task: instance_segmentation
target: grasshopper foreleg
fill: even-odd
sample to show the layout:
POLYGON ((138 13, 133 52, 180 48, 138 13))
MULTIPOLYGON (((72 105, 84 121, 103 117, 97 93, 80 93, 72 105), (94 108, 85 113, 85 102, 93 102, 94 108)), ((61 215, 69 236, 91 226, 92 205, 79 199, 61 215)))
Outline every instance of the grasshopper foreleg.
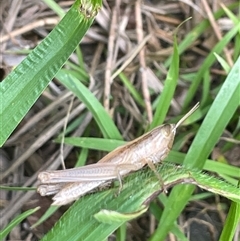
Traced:
POLYGON ((116 167, 116 172, 117 180, 119 181, 119 185, 118 196, 121 191, 123 187, 122 179, 122 175, 123 176, 131 172, 139 169, 137 165, 133 164, 118 164, 116 167))

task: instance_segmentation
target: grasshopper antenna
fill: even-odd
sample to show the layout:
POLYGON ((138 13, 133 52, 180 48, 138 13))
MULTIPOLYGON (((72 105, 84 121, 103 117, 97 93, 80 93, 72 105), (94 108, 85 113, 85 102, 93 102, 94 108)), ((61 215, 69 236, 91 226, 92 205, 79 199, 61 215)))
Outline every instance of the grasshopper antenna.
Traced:
POLYGON ((174 129, 175 131, 190 115, 192 115, 199 107, 199 102, 197 102, 197 104, 187 113, 178 121, 174 129))

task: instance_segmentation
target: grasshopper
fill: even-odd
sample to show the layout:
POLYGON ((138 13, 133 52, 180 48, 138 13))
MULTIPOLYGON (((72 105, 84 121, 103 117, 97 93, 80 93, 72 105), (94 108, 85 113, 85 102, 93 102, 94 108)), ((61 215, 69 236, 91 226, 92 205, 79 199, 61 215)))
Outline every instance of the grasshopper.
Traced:
POLYGON ((132 172, 140 169, 147 165, 154 171, 161 182, 164 189, 162 180, 154 165, 164 160, 168 154, 172 147, 177 128, 200 106, 198 102, 194 107, 177 122, 177 124, 167 124, 161 125, 132 141, 124 145, 117 148, 108 154, 95 164, 92 164, 81 167, 56 171, 44 171, 39 173, 38 178, 41 182, 37 190, 42 196, 56 194, 53 198, 54 201, 52 205, 64 205, 76 200, 80 197, 90 192, 99 187, 105 186, 108 183, 115 179, 119 180, 121 190, 122 185, 122 177, 132 172))

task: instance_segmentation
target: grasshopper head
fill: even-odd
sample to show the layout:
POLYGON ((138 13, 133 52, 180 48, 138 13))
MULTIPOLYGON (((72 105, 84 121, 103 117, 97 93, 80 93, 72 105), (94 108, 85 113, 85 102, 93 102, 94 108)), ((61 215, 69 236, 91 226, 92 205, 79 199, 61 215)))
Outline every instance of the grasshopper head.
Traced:
POLYGON ((163 136, 163 141, 167 142, 166 143, 166 145, 170 150, 173 144, 174 139, 176 132, 176 125, 174 124, 166 124, 164 125, 163 125, 161 129, 161 133, 163 136))

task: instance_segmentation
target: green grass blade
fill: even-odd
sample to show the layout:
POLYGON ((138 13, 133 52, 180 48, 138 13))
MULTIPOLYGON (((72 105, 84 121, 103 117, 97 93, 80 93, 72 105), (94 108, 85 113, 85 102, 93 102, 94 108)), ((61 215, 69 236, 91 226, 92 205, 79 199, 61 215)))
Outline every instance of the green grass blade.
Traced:
POLYGON ((239 193, 240 195, 240 190, 237 185, 229 185, 229 183, 221 180, 217 178, 214 178, 211 176, 206 175, 196 171, 192 172, 190 172, 190 177, 193 178, 193 183, 198 186, 213 193, 218 194, 222 196, 226 197, 230 200, 235 201, 240 203, 240 198, 239 193), (237 189, 237 193, 234 192, 236 191, 233 191, 237 189))
MULTIPOLYGON (((70 55, 74 50, 93 22, 95 15, 87 17, 83 5, 80 9, 81 2, 77 0, 66 15, 45 39, 7 76, 0 84, 0 104, 1 102, 0 117, 1 122, 0 131, 0 146, 4 145, 3 144, 19 123, 47 86, 51 80, 66 61, 70 55)), ((92 9, 90 13, 96 14, 101 5, 90 1, 86 4, 88 8, 92 3, 92 9)))
POLYGON ((226 60, 219 55, 215 53, 214 54, 215 56, 218 61, 221 65, 221 66, 227 74, 228 73, 229 73, 231 68, 226 61, 226 60))
POLYGON ((234 235, 238 225, 239 225, 240 219, 240 203, 238 203, 232 202, 227 218, 224 224, 224 227, 220 237, 219 241, 232 240, 233 240, 234 235))
POLYGON ((47 6, 55 12, 61 17, 63 17, 65 14, 64 10, 53 0, 43 0, 47 6))
POLYGON ((109 152, 120 146, 125 144, 127 142, 120 140, 107 139, 97 138, 91 138, 85 137, 87 138, 81 137, 70 137, 64 139, 64 143, 69 145, 78 146, 83 148, 87 148, 96 150, 107 151, 109 152))
MULTIPOLYGON (((222 8, 226 14, 229 18, 230 19, 232 20, 235 25, 237 25, 239 23, 239 19, 236 15, 235 13, 231 12, 229 8, 228 8, 224 5, 222 5, 222 8)), ((240 33, 240 28, 239 31, 240 33)))
POLYGON ((149 129, 152 129, 157 126, 163 123, 165 119, 168 110, 175 91, 175 89, 177 85, 179 69, 179 60, 178 49, 176 40, 176 36, 174 39, 174 47, 173 60, 167 75, 167 77, 164 84, 164 88, 158 101, 156 110, 154 114, 153 120, 151 124, 149 129))
MULTIPOLYGON (((239 104, 240 82, 240 57, 239 57, 221 88, 212 105, 199 130, 192 144, 184 161, 184 164, 193 168, 201 168, 203 167, 208 156, 218 140, 237 108, 239 104)), ((167 206, 165 208, 159 224, 158 228, 151 239, 153 241, 160 240, 164 240, 167 234, 171 228, 174 222, 183 209, 191 195, 192 192, 195 186, 187 185, 183 187, 179 186, 175 187, 170 194, 167 206)))
POLYGON ((210 72, 207 70, 204 75, 203 80, 203 92, 202 97, 200 102, 202 106, 206 106, 204 105, 206 104, 209 97, 210 89, 210 82, 211 84, 210 77, 210 72))
POLYGON ((240 27, 240 23, 232 29, 223 37, 221 41, 218 42, 212 50, 204 61, 199 70, 187 93, 187 95, 184 101, 183 108, 186 108, 192 100, 193 98, 196 94, 196 92, 200 84, 207 68, 208 70, 216 60, 214 53, 220 54, 223 50, 224 48, 230 41, 238 32, 240 27))
POLYGON ((25 219, 29 216, 34 213, 38 210, 39 210, 39 207, 36 207, 36 208, 28 210, 23 213, 19 215, 15 218, 1 231, 0 232, 0 240, 2 240, 10 233, 13 228, 19 224, 25 219))
MULTIPOLYGON (((188 48, 198 39, 201 34, 203 34, 210 25, 210 22, 206 19, 200 23, 189 33, 185 36, 184 40, 180 43, 178 47, 179 51, 179 54, 181 54, 188 48)), ((215 13, 214 16, 216 20, 223 16, 224 15, 224 11, 225 10, 221 9, 215 13)), ((165 67, 167 67, 171 65, 173 58, 173 56, 171 56, 164 62, 165 67)), ((234 3, 230 5, 229 4, 228 9, 238 9, 239 5, 239 3, 234 3)))
POLYGON ((138 104, 142 106, 143 108, 145 104, 144 103, 143 98, 140 93, 136 90, 134 86, 123 72, 119 74, 119 77, 125 86, 131 94, 138 104))
POLYGON ((32 225, 31 228, 35 228, 36 227, 45 221, 50 217, 57 211, 59 207, 55 206, 50 206, 45 212, 37 221, 37 222, 32 225))
POLYGON ((102 133, 105 138, 122 139, 122 137, 114 123, 102 105, 92 93, 77 79, 72 75, 69 72, 68 74, 63 70, 62 70, 58 72, 57 77, 61 82, 63 84, 70 90, 85 104, 92 114, 102 132, 102 133))

